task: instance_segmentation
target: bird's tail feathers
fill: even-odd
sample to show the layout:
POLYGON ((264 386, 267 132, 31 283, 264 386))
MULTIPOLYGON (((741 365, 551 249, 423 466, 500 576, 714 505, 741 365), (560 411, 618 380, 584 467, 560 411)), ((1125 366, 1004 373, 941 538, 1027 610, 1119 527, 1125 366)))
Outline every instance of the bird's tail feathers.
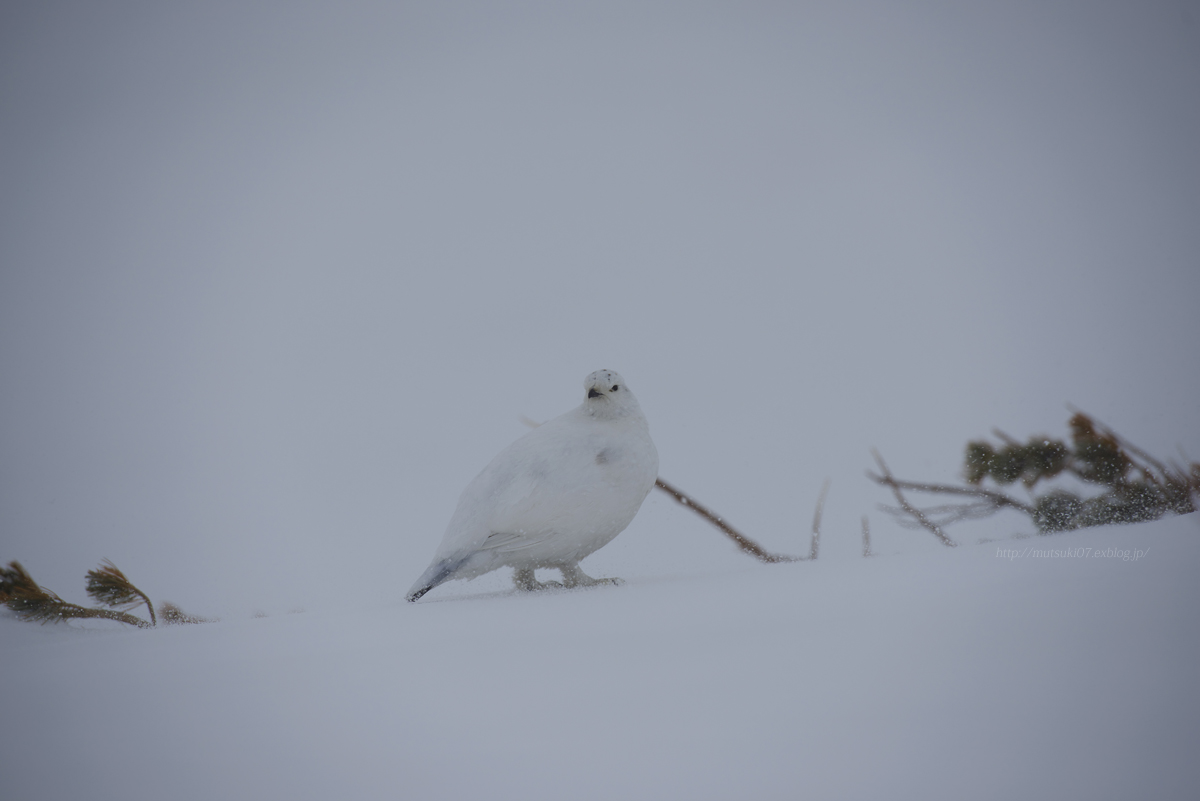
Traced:
POLYGON ((454 557, 434 562, 417 581, 406 596, 407 601, 415 602, 428 592, 437 586, 452 578, 462 565, 468 560, 469 557, 454 557))

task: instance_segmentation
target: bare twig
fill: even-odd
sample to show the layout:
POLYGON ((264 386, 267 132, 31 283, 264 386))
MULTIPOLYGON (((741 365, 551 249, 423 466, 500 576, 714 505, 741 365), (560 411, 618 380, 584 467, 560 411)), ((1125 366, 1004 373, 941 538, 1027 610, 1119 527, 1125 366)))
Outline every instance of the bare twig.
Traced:
MULTIPOLYGON (((921 508, 922 513, 940 527, 946 527, 965 520, 980 519, 996 513, 1001 508, 985 500, 973 503, 949 504, 921 508)), ((907 528, 922 528, 921 524, 908 518, 907 511, 900 507, 878 504, 878 508, 895 518, 900 525, 907 528)))
POLYGON ((992 431, 995 436, 1009 446, 1019 446, 1020 442, 1000 429, 995 427, 993 427, 992 431))
POLYGON ((830 479, 826 478, 824 482, 818 498, 814 514, 812 529, 812 536, 810 546, 809 560, 815 560, 818 558, 820 535, 820 525, 822 517, 824 504, 830 485, 830 479))
POLYGON ((742 550, 764 562, 771 563, 802 561, 802 557, 771 553, 735 529, 711 511, 671 484, 659 477, 656 481, 656 487, 667 493, 683 506, 689 508, 715 526, 734 541, 742 550))
POLYGON ((922 482, 916 482, 896 479, 889 474, 885 478, 868 472, 869 477, 877 483, 896 487, 900 489, 921 492, 958 495, 985 499, 997 508, 1007 506, 1014 508, 1027 514, 1033 514, 1033 508, 1003 493, 972 486, 962 486, 922 482))
POLYGON ((957 544, 944 533, 941 528, 918 509, 912 506, 904 496, 901 490, 903 485, 910 482, 898 482, 892 475, 886 464, 877 450, 873 449, 872 453, 883 475, 867 474, 871 479, 879 483, 890 487, 901 507, 924 527, 932 533, 945 545, 954 548, 957 544))
POLYGON ((862 532, 863 554, 864 557, 868 557, 872 556, 870 536, 870 531, 868 517, 864 515, 862 518, 862 532))

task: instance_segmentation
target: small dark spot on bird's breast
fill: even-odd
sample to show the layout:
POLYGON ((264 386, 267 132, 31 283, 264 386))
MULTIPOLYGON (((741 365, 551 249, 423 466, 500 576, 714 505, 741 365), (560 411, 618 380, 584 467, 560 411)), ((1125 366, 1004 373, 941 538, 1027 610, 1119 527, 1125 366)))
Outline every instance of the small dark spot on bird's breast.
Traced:
POLYGON ((608 463, 612 456, 610 449, 606 448, 598 452, 595 457, 595 464, 602 465, 608 463))

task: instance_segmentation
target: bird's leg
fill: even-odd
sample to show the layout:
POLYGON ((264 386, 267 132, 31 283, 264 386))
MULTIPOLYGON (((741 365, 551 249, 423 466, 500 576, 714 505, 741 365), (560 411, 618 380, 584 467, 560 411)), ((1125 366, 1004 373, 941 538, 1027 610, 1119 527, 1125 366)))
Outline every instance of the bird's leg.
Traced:
POLYGON ((602 585, 619 585, 625 582, 619 578, 593 578, 584 573, 576 562, 559 566, 563 576, 563 586, 569 588, 602 585))
POLYGON ((539 582, 536 578, 535 573, 535 569, 531 567, 515 568, 513 576, 514 582, 517 588, 524 591, 545 590, 543 589, 559 588, 563 586, 557 582, 539 582))

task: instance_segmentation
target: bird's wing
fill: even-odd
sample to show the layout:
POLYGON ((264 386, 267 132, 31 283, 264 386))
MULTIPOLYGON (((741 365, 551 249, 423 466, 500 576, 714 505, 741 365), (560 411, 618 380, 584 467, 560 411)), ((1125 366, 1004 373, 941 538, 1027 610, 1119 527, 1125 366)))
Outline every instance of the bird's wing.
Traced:
POLYGON ((492 550, 503 553, 517 552, 537 545, 554 536, 554 532, 542 532, 537 535, 532 535, 525 532, 494 532, 489 535, 482 546, 481 550, 492 550))
POLYGON ((563 431, 560 419, 555 419, 532 431, 506 448, 464 489, 438 552, 440 559, 482 549, 511 548, 522 542, 528 547, 552 535, 554 518, 559 514, 554 501, 562 502, 562 482, 571 480, 571 471, 566 469, 573 447, 570 429, 563 431), (501 534, 512 539, 488 541, 495 534, 501 534))

